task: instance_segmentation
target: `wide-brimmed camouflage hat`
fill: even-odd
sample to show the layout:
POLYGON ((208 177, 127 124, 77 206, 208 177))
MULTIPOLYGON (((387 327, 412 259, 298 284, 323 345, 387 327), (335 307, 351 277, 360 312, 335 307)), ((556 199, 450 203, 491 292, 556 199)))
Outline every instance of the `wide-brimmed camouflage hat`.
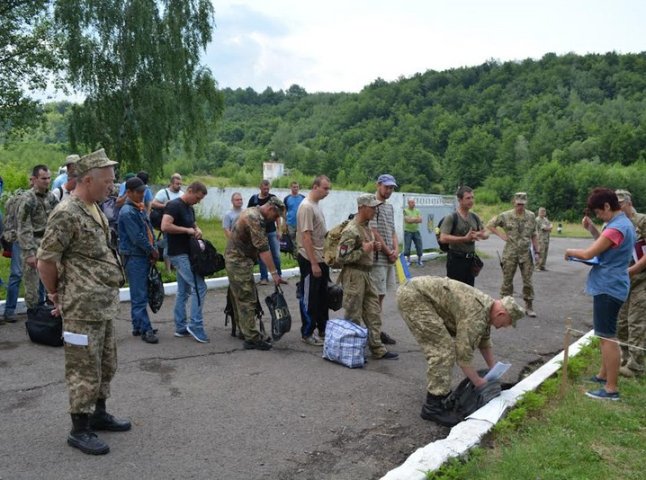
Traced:
POLYGON ((514 194, 514 203, 517 204, 523 204, 523 205, 527 203, 527 193, 525 192, 518 192, 514 194))
POLYGON ((102 168, 117 165, 118 162, 110 160, 103 149, 99 150, 91 153, 80 158, 76 164, 76 170, 78 175, 81 176, 90 170, 96 168, 102 168))
POLYGON ((66 157, 65 165, 76 164, 80 158, 79 155, 75 154, 71 154, 66 157))
POLYGON ((614 192, 617 196, 619 202, 629 201, 630 203, 631 199, 631 194, 628 190, 619 189, 614 192))
POLYGON ((506 296, 501 299, 502 306, 507 310, 510 315, 512 322, 512 326, 516 328, 516 322, 525 316, 525 310, 516 302, 512 296, 506 296))

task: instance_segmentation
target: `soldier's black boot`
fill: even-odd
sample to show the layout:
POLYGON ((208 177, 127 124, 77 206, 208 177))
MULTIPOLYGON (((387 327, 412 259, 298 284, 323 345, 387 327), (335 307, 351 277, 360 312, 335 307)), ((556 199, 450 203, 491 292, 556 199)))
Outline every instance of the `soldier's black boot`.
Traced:
POLYGON ((456 413, 445 408, 442 401, 445 397, 433 395, 428 392, 426 400, 422 408, 421 415, 423 419, 432 421, 446 427, 452 427, 461 422, 462 418, 456 413))
POLYGON ((124 419, 119 419, 110 414, 106 410, 106 406, 105 399, 98 399, 96 403, 95 411, 89 418, 89 425, 92 430, 99 430, 120 432, 131 430, 131 422, 124 419))
POLYGON ((89 414, 71 414, 73 427, 67 439, 67 443, 71 446, 79 449, 83 452, 88 454, 97 455, 107 454, 110 450, 108 445, 89 429, 89 414))

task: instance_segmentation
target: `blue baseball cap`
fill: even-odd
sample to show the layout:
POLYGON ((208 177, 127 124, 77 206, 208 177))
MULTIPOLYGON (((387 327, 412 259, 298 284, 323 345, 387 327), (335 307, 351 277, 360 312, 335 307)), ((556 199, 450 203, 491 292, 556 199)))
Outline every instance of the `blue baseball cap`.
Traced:
POLYGON ((393 176, 389 174, 383 174, 378 177, 377 184, 382 184, 386 186, 392 186, 396 187, 398 186, 393 176))

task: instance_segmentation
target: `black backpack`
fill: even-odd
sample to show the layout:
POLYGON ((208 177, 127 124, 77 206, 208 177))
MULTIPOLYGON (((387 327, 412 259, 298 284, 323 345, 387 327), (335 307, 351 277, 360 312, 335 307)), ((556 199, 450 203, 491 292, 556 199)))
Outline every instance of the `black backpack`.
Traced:
POLYGON ((225 268, 225 263, 223 255, 218 253, 216 249, 211 242, 205 239, 197 239, 191 235, 189 243, 189 257, 192 270, 194 274, 206 277, 211 275, 225 268))
MULTIPOLYGON (((441 219, 437 225, 435 230, 439 248, 443 252, 449 252, 449 244, 440 241, 440 233, 441 227, 444 221, 448 215, 441 219)), ((450 234, 454 236, 455 232, 458 219, 458 215, 457 211, 451 214, 453 218, 452 219, 452 228, 450 234)), ((469 216, 473 216, 476 220, 479 229, 481 225, 479 221, 472 212, 469 212, 469 216)))
MULTIPOLYGON (((501 393, 501 385, 499 381, 490 381, 480 389, 476 389, 472 382, 467 377, 443 400, 444 407, 458 414, 463 418, 467 417, 486 404, 494 398, 498 397, 501 393)), ((487 370, 479 372, 482 376, 487 370)))
MULTIPOLYGON (((224 310, 225 316, 225 328, 228 324, 230 318, 231 320, 231 336, 235 337, 237 336, 242 339, 242 332, 237 332, 238 328, 238 320, 236 317, 230 285, 227 290, 227 302, 224 310)), ((259 329, 262 335, 265 336, 265 330, 264 323, 262 320, 262 316, 264 315, 264 311, 258 297, 257 289, 256 291, 255 317, 259 322, 259 329)))

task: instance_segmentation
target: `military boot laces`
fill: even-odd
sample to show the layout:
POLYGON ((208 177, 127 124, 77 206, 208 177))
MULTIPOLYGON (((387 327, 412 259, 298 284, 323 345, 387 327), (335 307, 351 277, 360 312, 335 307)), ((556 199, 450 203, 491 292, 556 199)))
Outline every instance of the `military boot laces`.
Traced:
POLYGON ((100 455, 107 454, 110 450, 108 445, 89 429, 89 418, 87 414, 71 414, 73 427, 67 438, 67 444, 80 450, 84 453, 94 455, 100 455))

